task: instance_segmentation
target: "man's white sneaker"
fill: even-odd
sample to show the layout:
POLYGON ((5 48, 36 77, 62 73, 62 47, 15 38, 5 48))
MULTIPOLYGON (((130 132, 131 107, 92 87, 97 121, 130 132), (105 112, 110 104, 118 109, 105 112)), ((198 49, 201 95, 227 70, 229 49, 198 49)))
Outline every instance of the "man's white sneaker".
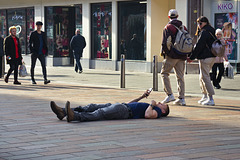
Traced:
POLYGON ((172 94, 168 96, 160 103, 168 103, 175 100, 174 96, 172 95, 174 94, 172 94))
POLYGON ((215 106, 214 100, 208 100, 210 99, 207 100, 203 102, 202 101, 202 105, 204 105, 215 106))
POLYGON ((201 104, 207 100, 209 99, 207 98, 203 98, 197 102, 200 104, 201 104))
POLYGON ((186 106, 186 103, 184 99, 178 99, 172 103, 175 105, 186 106))

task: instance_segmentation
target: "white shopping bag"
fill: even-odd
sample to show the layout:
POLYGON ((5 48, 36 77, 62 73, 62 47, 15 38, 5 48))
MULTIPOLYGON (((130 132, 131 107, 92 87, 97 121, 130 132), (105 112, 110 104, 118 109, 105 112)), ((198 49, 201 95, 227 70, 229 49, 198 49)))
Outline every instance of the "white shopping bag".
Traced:
POLYGON ((22 77, 26 77, 28 75, 26 67, 24 61, 23 63, 19 68, 19 76, 22 77))
POLYGON ((224 78, 234 79, 234 77, 233 66, 228 62, 224 62, 224 69, 225 67, 224 74, 224 78))

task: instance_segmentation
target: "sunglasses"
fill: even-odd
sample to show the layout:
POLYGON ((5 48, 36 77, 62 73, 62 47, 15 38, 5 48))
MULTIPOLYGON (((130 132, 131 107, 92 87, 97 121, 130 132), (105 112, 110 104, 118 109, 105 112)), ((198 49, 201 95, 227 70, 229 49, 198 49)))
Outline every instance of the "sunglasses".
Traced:
POLYGON ((200 25, 202 25, 202 22, 197 23, 200 25))

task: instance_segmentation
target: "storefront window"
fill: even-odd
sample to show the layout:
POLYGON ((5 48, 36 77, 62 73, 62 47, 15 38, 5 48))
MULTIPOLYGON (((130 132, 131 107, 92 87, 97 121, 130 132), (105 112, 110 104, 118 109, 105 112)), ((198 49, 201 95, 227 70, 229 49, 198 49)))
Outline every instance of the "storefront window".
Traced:
POLYGON ((120 55, 122 54, 126 54, 126 59, 135 60, 146 60, 146 3, 142 3, 143 1, 134 1, 129 2, 119 2, 119 46, 118 59, 120 59, 120 55))
MULTIPOLYGON (((27 42, 29 42, 31 31, 32 33, 35 29, 34 18, 34 9, 33 8, 29 8, 26 10, 27 14, 27 42)), ((27 49, 27 53, 30 53, 30 50, 28 46, 27 49)))
POLYGON ((0 10, 0 36, 4 38, 5 37, 7 36, 6 21, 6 10, 0 10))
POLYGON ((69 43, 72 36, 74 35, 75 21, 74 7, 47 7, 45 8, 46 16, 46 27, 48 43, 49 50, 49 54, 53 54, 55 58, 56 57, 67 57, 72 56, 71 51, 70 53, 69 43))
POLYGON ((80 29, 80 33, 82 34, 82 5, 76 5, 75 9, 76 19, 75 23, 76 27, 76 29, 80 29))
POLYGON ((26 54, 26 49, 27 45, 26 36, 27 35, 26 30, 26 14, 25 9, 12 9, 7 11, 8 17, 8 29, 11 26, 16 26, 17 28, 17 35, 19 38, 21 46, 22 52, 22 54, 26 54))
POLYGON ((91 8, 92 22, 91 29, 92 27, 92 58, 111 59, 112 57, 112 12, 112 8, 111 3, 103 3, 99 4, 92 4, 91 8))

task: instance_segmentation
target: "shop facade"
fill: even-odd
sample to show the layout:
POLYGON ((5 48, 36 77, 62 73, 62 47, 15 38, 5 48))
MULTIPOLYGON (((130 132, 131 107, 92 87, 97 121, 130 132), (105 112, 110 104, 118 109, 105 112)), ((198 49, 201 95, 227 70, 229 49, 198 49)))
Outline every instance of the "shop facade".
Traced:
MULTIPOLYGON (((130 71, 135 71, 152 72, 152 63, 153 55, 160 55, 162 35, 162 30, 168 21, 168 10, 175 7, 175 0, 162 1, 156 0, 113 0, 109 1, 101 0, 73 0, 69 1, 59 0, 54 0, 50 1, 44 0, 37 0, 33 6, 30 0, 22 0, 21 3, 16 0, 12 0, 9 2, 0 2, 0 15, 1 35, 6 36, 8 33, 8 28, 12 25, 21 26, 21 31, 18 36, 23 39, 21 42, 25 49, 23 53, 28 54, 27 43, 29 38, 30 32, 34 30, 34 22, 41 20, 44 24, 43 28, 47 34, 50 60, 54 66, 73 65, 74 62, 72 52, 69 47, 69 43, 74 33, 76 28, 81 29, 81 34, 85 37, 87 44, 82 57, 82 64, 84 68, 97 69, 119 70, 120 66, 120 58, 123 53, 126 58, 126 69, 130 71)), ((160 63, 163 59, 159 56, 160 63)))
POLYGON ((187 24, 189 31, 193 37, 197 27, 196 19, 202 15, 208 17, 212 26, 216 28, 222 29, 224 34, 223 38, 226 44, 226 52, 228 56, 229 61, 234 67, 236 72, 240 72, 240 52, 239 35, 240 37, 239 29, 240 23, 238 19, 240 15, 239 11, 240 9, 240 2, 237 0, 182 0, 178 0, 176 3, 176 8, 179 10, 180 18, 183 19, 185 24, 187 24))

